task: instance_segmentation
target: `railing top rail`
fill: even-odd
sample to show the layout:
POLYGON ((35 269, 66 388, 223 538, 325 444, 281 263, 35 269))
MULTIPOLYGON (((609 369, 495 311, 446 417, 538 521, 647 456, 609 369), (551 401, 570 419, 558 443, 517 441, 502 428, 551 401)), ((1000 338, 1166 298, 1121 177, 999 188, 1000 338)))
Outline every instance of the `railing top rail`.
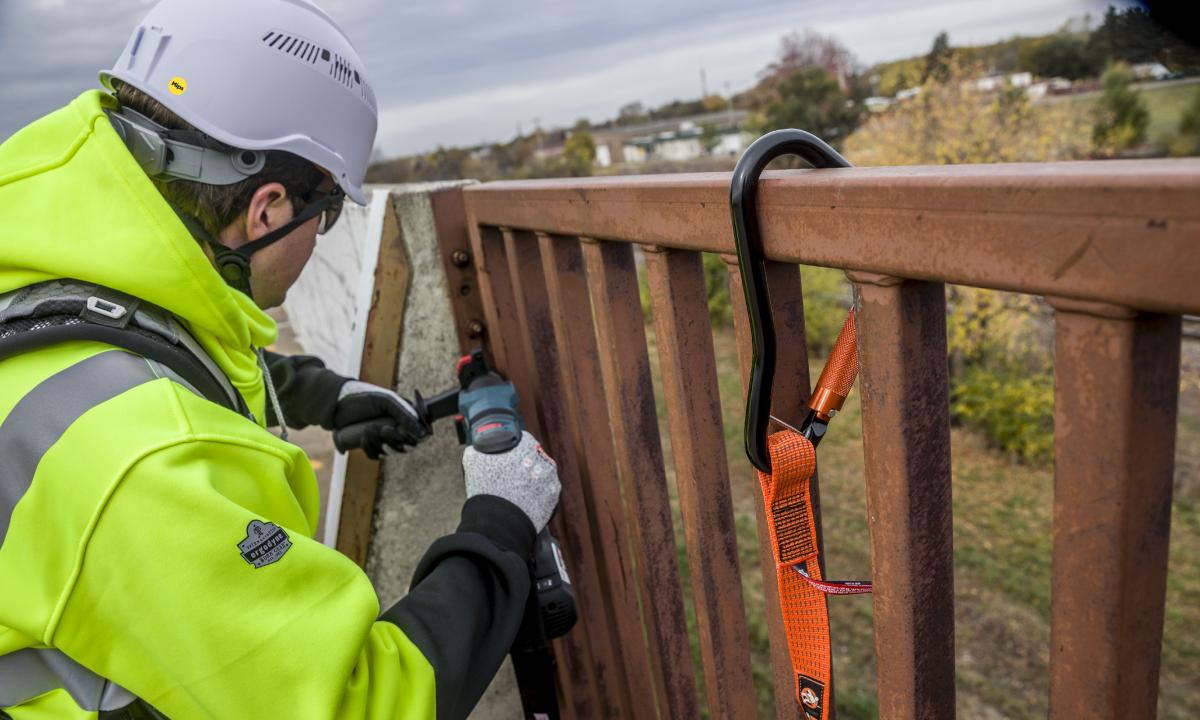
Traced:
MULTIPOLYGON (((759 198, 765 252, 770 259, 1109 303, 1150 311, 1199 314, 1200 311, 1200 159, 1053 163, 864 168, 766 173, 759 198)), ((497 182, 466 188, 468 210, 475 223, 721 253, 734 252, 729 213, 729 173, 707 173, 497 182)))

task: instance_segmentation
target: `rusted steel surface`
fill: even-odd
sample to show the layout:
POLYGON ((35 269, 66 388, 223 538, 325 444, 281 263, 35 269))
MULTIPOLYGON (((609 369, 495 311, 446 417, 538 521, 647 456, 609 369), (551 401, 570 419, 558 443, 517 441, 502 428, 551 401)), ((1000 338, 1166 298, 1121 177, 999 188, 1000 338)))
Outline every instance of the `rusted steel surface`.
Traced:
POLYGON ((955 709, 952 516, 948 382, 944 285, 851 273, 859 294, 858 328, 864 448, 873 577, 877 690, 880 718, 954 718, 955 709))
MULTIPOLYGON (((518 311, 517 298, 508 261, 504 239, 499 229, 479 226, 467 221, 480 288, 483 297, 488 331, 486 347, 497 368, 509 378, 517 388, 523 418, 530 431, 536 436, 542 436, 535 390, 535 378, 530 370, 518 311)), ((573 681, 580 671, 570 652, 565 652, 561 640, 553 642, 553 652, 558 661, 558 685, 564 717, 576 717, 575 708, 578 693, 587 688, 576 688, 573 681)))
POLYGON ((578 718, 595 717, 616 712, 620 706, 609 622, 604 609, 604 586, 599 580, 584 490, 580 481, 582 458, 579 444, 575 442, 575 419, 568 410, 567 385, 574 380, 564 375, 546 280, 537 236, 530 233, 504 231, 507 258, 518 301, 518 312, 526 357, 531 359, 537 380, 536 388, 542 433, 538 438, 558 464, 562 490, 557 518, 562 532, 557 535, 569 562, 582 624, 562 640, 572 659, 568 664, 574 673, 575 707, 578 718))
MULTIPOLYGON (((842 169, 765 173, 760 196, 764 250, 772 260, 868 271, 895 276, 1110 302, 1139 309, 1172 313, 1200 313, 1200 254, 1193 252, 1200 237, 1200 159, 842 169)), ((479 221, 513 227, 723 253, 734 251, 729 222, 729 174, 703 174, 549 180, 487 183, 464 190, 468 205, 479 221)))
MULTIPOLYGON (((778 720, 802 720, 802 713, 795 699, 795 677, 786 640, 785 627, 780 608, 775 560, 763 503, 755 502, 757 536, 765 606, 762 610, 766 617, 772 665, 773 692, 778 720)), ((788 273, 780 272, 777 263, 767 262, 767 266, 772 308, 776 315, 777 339, 781 348, 804 348, 802 316, 795 313, 796 303, 802 307, 798 271, 793 279, 788 273)), ((739 363, 743 384, 748 383, 752 347, 744 294, 735 257, 727 254, 724 258, 730 274, 730 292, 733 320, 739 355, 739 363)), ((783 353, 777 366, 778 377, 788 377, 784 373, 797 373, 797 388, 784 382, 777 383, 777 391, 772 399, 772 412, 791 419, 803 404, 796 396, 803 394, 805 401, 810 387, 805 353, 803 368, 793 365, 788 353, 783 353)), ((757 497, 761 500, 761 487, 754 469, 745 478, 753 487, 757 497)), ((820 534, 819 514, 816 526, 820 534)))
MULTIPOLYGON (((528 364, 525 360, 523 343, 519 342, 520 327, 515 308, 516 297, 509 270, 503 236, 498 228, 477 225, 469 220, 468 225, 479 291, 484 299, 483 306, 486 328, 485 347, 496 367, 514 382, 519 391, 528 392, 531 387, 526 371, 528 364)), ((528 421, 537 422, 532 404, 521 408, 528 421)))
POLYGON ((667 407, 678 496, 685 536, 710 717, 717 718, 756 718, 756 698, 751 673, 749 645, 741 588, 736 531, 732 502, 704 272, 699 252, 649 249, 645 255, 665 401, 667 407))
MULTIPOLYGON (((597 573, 603 586, 594 601, 602 601, 607 622, 600 628, 607 637, 615 663, 611 669, 612 682, 618 686, 617 705, 601 708, 604 713, 624 718, 640 715, 634 710, 655 704, 649 659, 640 616, 631 547, 612 442, 584 261, 579 238, 543 235, 539 237, 544 275, 546 279, 567 411, 571 440, 577 448, 579 479, 587 500, 586 511, 593 538, 594 567, 577 567, 575 573, 597 573)), ((593 640, 593 648, 601 647, 600 641, 593 640)))
POLYGON ((589 243, 584 247, 589 285, 595 312, 605 392, 636 559, 640 593, 661 715, 672 719, 699 717, 693 662, 690 654, 671 513, 669 504, 645 334, 632 248, 629 244, 589 243))
POLYGON ((1180 317, 1137 314, 1109 306, 1087 306, 1048 298, 1057 309, 1055 359, 1055 483, 1050 676, 1050 716, 1059 719, 1086 717, 1107 720, 1155 717, 1164 611, 1180 359, 1180 317))
POLYGON ((431 193, 430 199, 438 240, 438 245, 446 275, 448 292, 460 348, 465 350, 482 345, 486 325, 481 291, 473 258, 470 235, 466 223, 466 213, 461 186, 431 193))

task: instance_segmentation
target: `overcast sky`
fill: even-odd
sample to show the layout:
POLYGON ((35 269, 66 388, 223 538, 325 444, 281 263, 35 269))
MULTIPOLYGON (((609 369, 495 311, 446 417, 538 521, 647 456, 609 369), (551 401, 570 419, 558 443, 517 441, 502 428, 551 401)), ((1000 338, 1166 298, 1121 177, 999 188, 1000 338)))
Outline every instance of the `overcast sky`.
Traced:
MULTIPOLYGON (((705 68, 710 93, 745 90, 776 53, 780 35, 807 27, 838 37, 864 64, 924 53, 939 30, 948 30, 953 45, 990 42, 1016 34, 1038 34, 1053 30, 1073 15, 1101 16, 1108 2, 1092 0, 722 0, 317 0, 343 27, 360 52, 378 97, 381 115, 376 150, 385 157, 449 146, 509 140, 517 130, 566 125, 583 116, 596 122, 614 116, 621 105, 638 99, 650 106, 701 95, 700 68, 705 68)), ((0 0, 0 140, 39 116, 67 102, 85 88, 97 86, 96 71, 116 60, 129 34, 154 0, 0 0)))

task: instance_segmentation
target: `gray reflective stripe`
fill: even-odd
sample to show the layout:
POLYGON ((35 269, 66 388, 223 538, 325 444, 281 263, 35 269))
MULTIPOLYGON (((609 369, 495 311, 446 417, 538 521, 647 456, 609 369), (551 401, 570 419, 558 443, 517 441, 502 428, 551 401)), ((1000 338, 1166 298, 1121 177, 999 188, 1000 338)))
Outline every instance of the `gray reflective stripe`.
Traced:
POLYGON ((28 490, 42 457, 74 422, 88 410, 156 377, 144 359, 120 350, 112 350, 95 355, 67 368, 44 380, 20 400, 0 425, 0 514, 0 547, 4 541, 15 506, 28 490))
MULTIPOLYGON (((218 365, 179 321, 168 311, 148 303, 141 302, 130 320, 130 324, 155 334, 174 345, 180 345, 198 360, 216 381, 230 401, 232 408, 244 407, 241 396, 218 365)), ((53 280, 22 288, 0 295, 0 323, 26 318, 37 314, 43 304, 51 302, 60 304, 75 302, 85 304, 92 296, 105 290, 97 285, 73 280, 53 280)))
POLYGON ((113 710, 124 707, 135 700, 135 696, 120 686, 106 680, 55 649, 34 649, 26 648, 0 657, 0 707, 13 707, 55 689, 65 688, 81 709, 88 711, 113 710))
POLYGON ((161 378, 166 378, 184 387, 199 397, 204 398, 204 395, 189 382, 168 366, 153 360, 145 359, 145 361, 151 368, 156 375, 161 378))

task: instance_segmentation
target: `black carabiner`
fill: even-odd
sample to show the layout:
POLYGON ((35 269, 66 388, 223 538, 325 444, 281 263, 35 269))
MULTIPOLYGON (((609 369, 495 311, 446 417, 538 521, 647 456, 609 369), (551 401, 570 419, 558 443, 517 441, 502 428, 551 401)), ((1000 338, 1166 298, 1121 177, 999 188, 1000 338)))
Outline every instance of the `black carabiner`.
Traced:
POLYGON ((816 168, 852 167, 850 163, 826 143, 811 133, 795 129, 782 129, 765 134, 750 145, 739 160, 733 172, 731 187, 731 212, 740 273, 752 335, 753 356, 747 395, 744 433, 746 453, 752 464, 761 471, 770 473, 771 466, 767 443, 767 433, 776 360, 776 339, 765 273, 765 260, 757 212, 757 185, 761 173, 772 160, 787 154, 797 155, 816 168))

